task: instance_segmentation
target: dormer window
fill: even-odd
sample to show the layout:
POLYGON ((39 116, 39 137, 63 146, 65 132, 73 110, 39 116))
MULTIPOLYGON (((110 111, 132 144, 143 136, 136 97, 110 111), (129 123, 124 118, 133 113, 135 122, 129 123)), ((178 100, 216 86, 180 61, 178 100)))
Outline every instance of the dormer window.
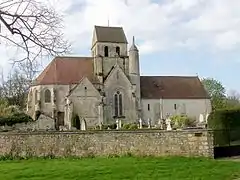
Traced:
POLYGON ((108 47, 109 46, 105 46, 104 49, 104 56, 107 57, 109 56, 108 47))
POLYGON ((116 49, 116 53, 119 57, 120 55, 120 47, 117 46, 116 49))

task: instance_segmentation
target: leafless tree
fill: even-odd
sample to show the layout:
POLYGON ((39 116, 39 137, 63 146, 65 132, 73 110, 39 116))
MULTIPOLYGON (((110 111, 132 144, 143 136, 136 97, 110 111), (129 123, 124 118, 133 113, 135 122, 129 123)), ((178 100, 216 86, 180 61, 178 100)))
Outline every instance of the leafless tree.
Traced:
POLYGON ((51 7, 43 3, 47 1, 27 0, 0 0, 0 23, 1 27, 0 36, 1 43, 4 42, 8 45, 15 45, 18 49, 18 59, 13 60, 14 63, 18 62, 22 62, 27 60, 29 66, 34 66, 34 61, 39 57, 50 55, 54 56, 63 54, 69 51, 70 47, 67 41, 64 40, 62 30, 63 26, 61 16, 51 7))
POLYGON ((36 61, 28 62, 30 61, 22 61, 24 62, 19 62, 15 68, 16 69, 20 72, 22 76, 29 81, 29 86, 36 77, 36 75, 42 70, 41 66, 42 67, 40 62, 36 61))
POLYGON ((230 90, 228 93, 227 97, 226 102, 227 107, 239 107, 240 105, 240 93, 235 90, 230 90))
POLYGON ((21 71, 16 68, 12 70, 14 72, 9 72, 9 76, 3 82, 1 86, 0 85, 1 95, 0 99, 1 98, 7 99, 8 103, 11 105, 17 105, 22 108, 24 108, 26 104, 25 102, 30 84, 29 79, 27 79, 25 75, 20 72, 21 71))
POLYGON ((240 93, 238 91, 234 90, 229 90, 228 93, 227 93, 229 98, 231 98, 235 99, 240 100, 240 93))

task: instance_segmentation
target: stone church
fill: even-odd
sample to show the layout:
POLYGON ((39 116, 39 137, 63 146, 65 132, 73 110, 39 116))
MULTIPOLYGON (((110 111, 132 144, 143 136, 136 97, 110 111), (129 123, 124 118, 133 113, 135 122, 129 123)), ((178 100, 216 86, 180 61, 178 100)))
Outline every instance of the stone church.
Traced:
POLYGON ((139 66, 140 62, 139 51, 133 38, 130 48, 128 48, 128 42, 122 27, 112 27, 94 26, 92 41, 91 53, 91 57, 55 57, 37 78, 31 87, 29 92, 27 106, 27 111, 33 118, 40 112, 55 119, 56 127, 65 126, 70 129, 74 126, 78 129, 85 129, 89 127, 95 127, 102 124, 114 124, 116 119, 120 119, 122 123, 133 123, 141 119, 145 121, 150 118, 153 125, 157 124, 160 118, 164 119, 169 115, 186 114, 191 117, 198 118, 200 114, 206 114, 211 112, 211 105, 209 97, 198 77, 196 76, 189 77, 185 76, 140 76, 140 70, 139 66), (80 117, 79 122, 72 123, 74 115, 80 117))

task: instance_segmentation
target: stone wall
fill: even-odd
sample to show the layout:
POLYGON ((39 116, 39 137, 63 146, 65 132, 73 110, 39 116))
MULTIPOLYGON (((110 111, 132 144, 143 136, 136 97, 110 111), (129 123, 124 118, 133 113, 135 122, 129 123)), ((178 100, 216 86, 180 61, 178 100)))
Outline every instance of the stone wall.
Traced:
POLYGON ((136 131, 109 131, 63 132, 48 132, 14 133, 0 133, 0 156, 8 155, 29 156, 48 156, 50 155, 63 157, 64 156, 77 156, 81 157, 88 156, 97 156, 120 155, 130 154, 144 156, 150 155, 155 156, 163 156, 167 155, 180 156, 198 156, 213 157, 213 141, 212 132, 205 130, 172 131, 148 130, 136 131))

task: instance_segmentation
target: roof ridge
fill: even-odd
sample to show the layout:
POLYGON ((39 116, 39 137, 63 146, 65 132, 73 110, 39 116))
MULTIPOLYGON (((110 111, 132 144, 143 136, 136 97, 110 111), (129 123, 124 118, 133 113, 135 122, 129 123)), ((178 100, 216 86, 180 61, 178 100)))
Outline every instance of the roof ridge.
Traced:
POLYGON ((57 56, 53 59, 60 58, 92 58, 94 57, 88 56, 57 56))
POLYGON ((124 28, 121 26, 105 26, 95 25, 95 27, 106 28, 124 28))
POLYGON ((195 78, 199 76, 185 76, 181 75, 179 76, 175 75, 177 76, 173 75, 155 75, 157 76, 153 75, 155 76, 148 75, 150 76, 147 75, 145 76, 139 76, 142 77, 185 77, 183 78, 187 77, 192 78, 190 77, 195 77, 195 78))

